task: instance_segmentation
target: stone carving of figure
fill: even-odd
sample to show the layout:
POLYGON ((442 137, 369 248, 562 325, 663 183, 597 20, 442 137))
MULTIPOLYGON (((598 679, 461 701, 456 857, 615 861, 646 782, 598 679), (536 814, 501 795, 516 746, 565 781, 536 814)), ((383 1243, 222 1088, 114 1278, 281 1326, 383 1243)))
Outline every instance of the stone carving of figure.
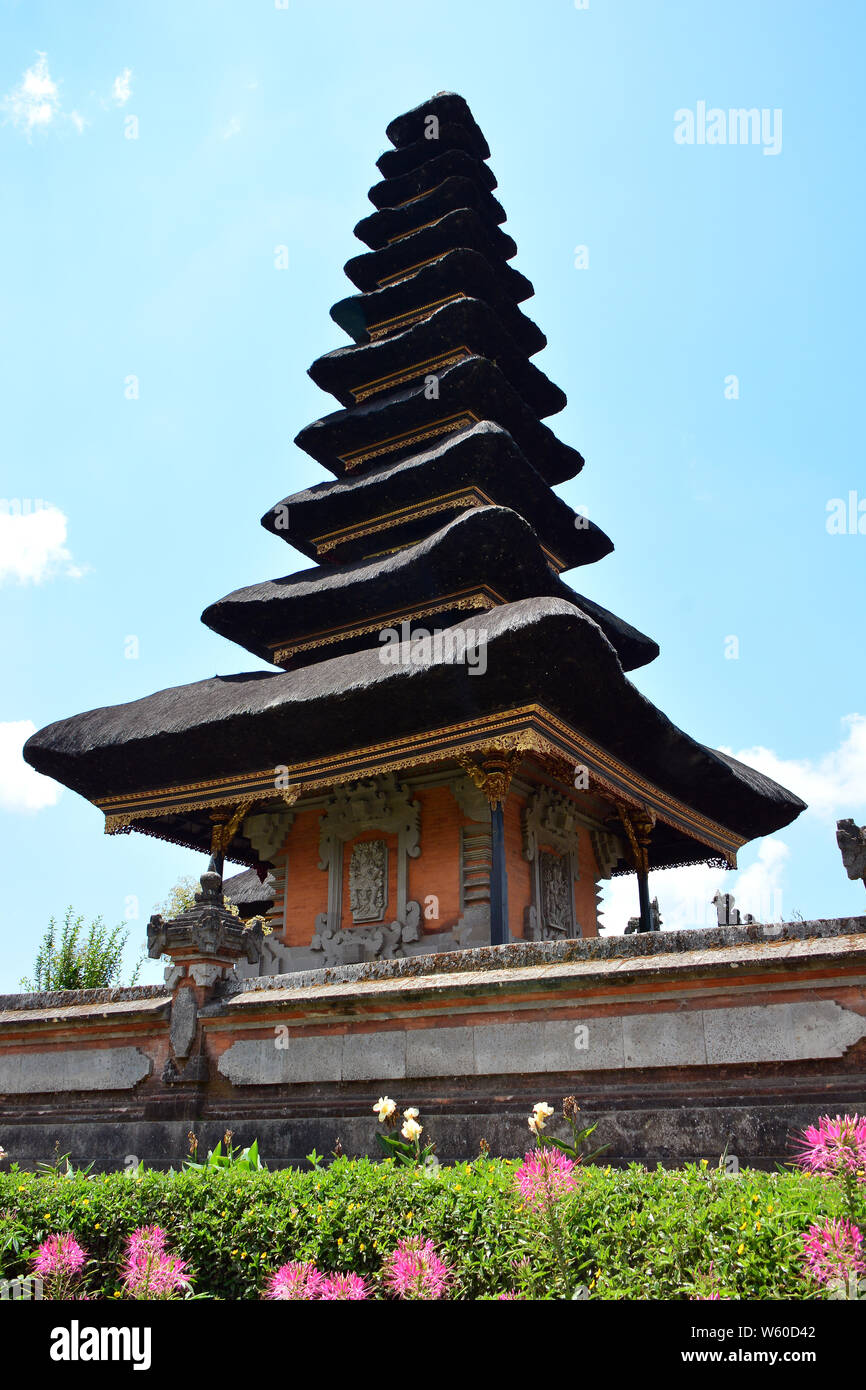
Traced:
POLYGON ((352 850, 349 875, 350 901, 353 920, 359 922, 381 921, 384 916, 387 900, 387 845, 384 839, 376 839, 355 844, 352 850))
POLYGON ((545 936, 554 937, 559 934, 567 935, 570 931, 572 924, 572 914, 569 898, 570 890, 569 859, 546 852, 540 852, 539 859, 541 881, 542 913, 545 936))
POLYGON ((866 883, 866 827, 857 827, 851 817, 837 821, 837 842, 848 877, 852 880, 861 879, 866 883))

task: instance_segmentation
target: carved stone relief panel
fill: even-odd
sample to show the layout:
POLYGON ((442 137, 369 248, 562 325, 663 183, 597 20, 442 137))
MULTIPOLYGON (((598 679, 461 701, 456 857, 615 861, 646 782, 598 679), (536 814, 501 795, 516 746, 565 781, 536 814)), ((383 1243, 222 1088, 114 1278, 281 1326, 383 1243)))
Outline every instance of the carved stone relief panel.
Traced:
POLYGON ((352 848, 349 869, 349 884, 352 918, 355 923, 378 922, 383 920, 387 904, 388 876, 388 849, 385 839, 377 839, 356 843, 352 848))
POLYGON ((343 786, 335 792, 320 820, 319 868, 328 873, 328 908, 317 917, 310 950, 323 953, 323 964, 329 965, 404 954, 406 945, 420 938, 421 904, 408 901, 408 859, 420 855, 420 804, 405 785, 398 783, 393 773, 343 786), (354 926, 341 930, 345 844, 369 829, 397 836, 397 900, 393 909, 388 902, 388 853, 385 839, 360 841, 352 847, 349 870, 349 894, 354 926), (394 921, 384 922, 393 913, 394 921))
POLYGON ((523 854, 532 865, 532 904, 525 912, 524 932, 529 939, 554 939, 582 935, 574 908, 574 881, 579 878, 579 822, 572 801, 547 787, 539 787, 530 796, 523 813, 523 854))

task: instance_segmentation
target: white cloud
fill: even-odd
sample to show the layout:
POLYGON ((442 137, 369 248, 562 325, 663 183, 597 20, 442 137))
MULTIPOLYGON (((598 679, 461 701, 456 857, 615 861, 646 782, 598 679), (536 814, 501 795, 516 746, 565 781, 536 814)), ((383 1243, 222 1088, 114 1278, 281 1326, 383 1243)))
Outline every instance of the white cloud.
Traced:
POLYGON ((86 568, 75 563, 65 543, 67 536, 67 517, 58 508, 38 503, 34 510, 10 510, 10 503, 0 500, 0 583, 9 582, 40 584, 54 577, 79 578, 86 572, 86 568))
POLYGON ((114 80, 112 91, 112 96, 115 102, 119 105, 124 105, 129 99, 131 95, 131 88, 132 70, 126 67, 114 80))
POLYGON ((783 759, 773 751, 759 746, 738 752, 733 755, 794 791, 807 802, 811 813, 827 821, 856 814, 866 808, 866 716, 856 713, 845 716, 841 721, 845 732, 839 747, 816 759, 783 759))
POLYGON ((84 117, 80 115, 77 111, 73 110, 70 114, 69 118, 74 125, 79 134, 83 133, 84 128, 89 124, 84 117))
POLYGON ((25 742, 37 729, 31 720, 18 721, 0 722, 0 809, 15 812, 34 812, 57 803, 61 793, 61 787, 51 779, 38 773, 25 762, 22 755, 22 749, 25 742))
MULTIPOLYGON (((650 897, 658 897, 664 927, 676 929, 715 925, 717 919, 711 900, 717 890, 734 894, 738 910, 765 922, 783 920, 783 880, 791 849, 784 841, 772 837, 761 842, 755 862, 735 876, 726 871, 695 866, 650 874, 650 897)), ((842 736, 837 748, 816 758, 786 759, 762 746, 736 751, 723 749, 802 797, 809 807, 803 816, 812 816, 822 824, 822 835, 840 817, 860 817, 866 809, 866 716, 855 713, 842 718, 842 736)), ((614 879, 603 886, 603 922, 608 935, 623 933, 629 917, 638 915, 637 889, 634 874, 614 879)))
POLYGON ((34 129, 46 128, 51 124, 60 111, 59 88, 50 75, 46 53, 39 53, 36 62, 25 72, 19 85, 7 94, 2 101, 2 106, 15 126, 30 136, 34 129))
POLYGON ((228 140, 241 131, 242 125, 240 118, 237 116, 233 116, 228 123, 223 132, 223 139, 228 140))

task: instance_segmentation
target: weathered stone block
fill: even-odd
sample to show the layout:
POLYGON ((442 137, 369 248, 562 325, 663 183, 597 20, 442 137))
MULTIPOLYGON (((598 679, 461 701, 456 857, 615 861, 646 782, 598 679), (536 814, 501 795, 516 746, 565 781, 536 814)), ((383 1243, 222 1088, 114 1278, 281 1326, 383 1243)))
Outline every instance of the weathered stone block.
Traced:
POLYGON ((409 1029, 406 1034, 406 1077, 453 1077, 473 1074, 475 1063, 471 1029, 445 1026, 421 1029, 409 1029))
POLYGON ((0 1094, 34 1094, 69 1091, 129 1090, 151 1073, 151 1061, 138 1049, 131 1046, 111 1049, 85 1049, 0 1056, 0 1094))

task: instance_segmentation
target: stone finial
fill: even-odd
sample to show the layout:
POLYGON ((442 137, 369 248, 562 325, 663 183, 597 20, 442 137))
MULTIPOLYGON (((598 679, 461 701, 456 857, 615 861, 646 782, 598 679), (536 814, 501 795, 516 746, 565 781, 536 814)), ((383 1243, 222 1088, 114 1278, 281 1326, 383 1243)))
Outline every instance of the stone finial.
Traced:
POLYGON ((194 905, 174 918, 164 919, 159 913, 151 917, 147 929, 148 955, 155 959, 164 954, 171 957, 174 966, 186 971, 197 965, 221 967, 218 973, 231 968, 241 956, 252 962, 257 960, 260 952, 262 931, 260 925, 248 927, 224 905, 221 874, 209 870, 202 874, 194 905))
MULTIPOLYGON (((664 923, 660 913, 658 898, 653 898, 651 905, 652 931, 660 931, 664 923)), ((640 931, 640 916, 629 919, 625 930, 625 934, 632 934, 640 931)))
POLYGON ((866 827, 857 827, 853 819, 847 818, 837 821, 837 842, 848 877, 852 880, 861 879, 866 885, 866 827))

